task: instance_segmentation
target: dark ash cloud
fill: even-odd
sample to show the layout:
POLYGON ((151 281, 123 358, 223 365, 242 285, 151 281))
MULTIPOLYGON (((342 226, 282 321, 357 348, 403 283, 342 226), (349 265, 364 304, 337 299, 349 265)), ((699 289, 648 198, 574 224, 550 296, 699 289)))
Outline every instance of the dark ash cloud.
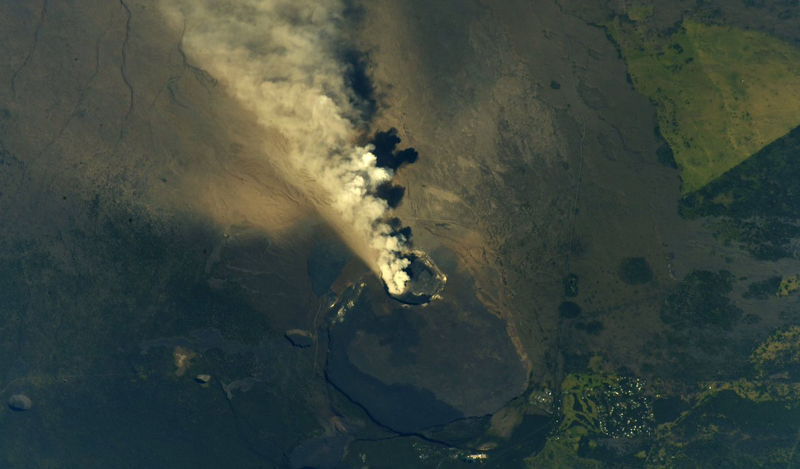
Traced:
POLYGON ((397 147, 401 141, 396 128, 391 128, 387 131, 381 131, 377 132, 370 143, 375 147, 372 153, 377 157, 377 167, 390 169, 394 171, 407 164, 412 164, 418 160, 418 152, 412 147, 397 151, 397 147))

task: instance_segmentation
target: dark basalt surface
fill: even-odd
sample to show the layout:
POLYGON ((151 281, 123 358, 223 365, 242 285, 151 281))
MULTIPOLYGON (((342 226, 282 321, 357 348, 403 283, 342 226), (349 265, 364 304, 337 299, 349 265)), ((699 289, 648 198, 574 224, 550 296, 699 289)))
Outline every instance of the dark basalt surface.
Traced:
POLYGON ((450 275, 447 289, 442 298, 420 306, 401 305, 385 294, 378 280, 367 279, 364 285, 355 285, 342 295, 342 301, 333 307, 329 317, 334 318, 329 330, 329 352, 326 371, 328 381, 362 407, 380 424, 402 433, 415 433, 429 427, 443 425, 462 418, 488 415, 526 389, 527 372, 506 332, 505 323, 491 314, 476 298, 469 277, 461 273, 450 275))

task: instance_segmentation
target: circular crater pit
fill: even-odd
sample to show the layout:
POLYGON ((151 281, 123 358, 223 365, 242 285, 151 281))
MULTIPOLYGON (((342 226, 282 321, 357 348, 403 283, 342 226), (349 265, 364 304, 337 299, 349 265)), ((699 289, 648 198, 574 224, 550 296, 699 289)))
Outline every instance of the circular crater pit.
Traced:
POLYGON ((437 298, 443 289, 447 279, 447 277, 441 272, 428 255, 420 251, 414 251, 406 257, 412 262, 404 271, 410 276, 410 280, 407 284, 405 290, 399 295, 392 294, 386 289, 389 296, 402 303, 410 305, 421 305, 426 304, 437 298))

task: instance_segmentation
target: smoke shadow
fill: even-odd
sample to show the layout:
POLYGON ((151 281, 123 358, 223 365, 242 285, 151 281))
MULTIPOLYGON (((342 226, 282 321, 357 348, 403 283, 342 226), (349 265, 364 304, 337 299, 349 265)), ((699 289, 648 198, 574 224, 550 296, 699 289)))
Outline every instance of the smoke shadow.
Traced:
POLYGON ((412 235, 412 229, 408 226, 403 226, 402 222, 399 218, 395 217, 390 219, 385 222, 391 227, 392 231, 390 234, 393 236, 402 235, 408 242, 409 246, 411 246, 410 242, 412 235))
POLYGON ((377 167, 390 169, 396 171, 402 166, 415 163, 418 158, 418 152, 412 147, 397 151, 397 147, 401 141, 396 128, 391 128, 387 131, 378 131, 370 142, 374 147, 373 154, 377 157, 377 167))
POLYGON ((346 65, 345 82, 347 86, 353 93, 353 97, 350 102, 358 112, 363 122, 370 122, 377 112, 378 108, 375 88, 368 74, 368 69, 369 63, 368 54, 354 49, 348 49, 342 55, 341 60, 346 65))
MULTIPOLYGON (((377 131, 369 142, 375 148, 371 151, 377 159, 376 166, 396 171, 403 166, 416 162, 418 158, 418 153, 414 148, 410 147, 405 149, 399 150, 397 148, 401 141, 396 128, 390 128, 388 131, 377 131)), ((391 209, 397 208, 401 203, 406 191, 404 187, 387 182, 380 185, 373 195, 378 198, 385 200, 391 209)))
POLYGON ((375 196, 386 201, 388 203, 389 207, 393 209, 398 207, 405 194, 405 188, 401 186, 391 184, 390 182, 385 182, 378 186, 375 193, 375 196))

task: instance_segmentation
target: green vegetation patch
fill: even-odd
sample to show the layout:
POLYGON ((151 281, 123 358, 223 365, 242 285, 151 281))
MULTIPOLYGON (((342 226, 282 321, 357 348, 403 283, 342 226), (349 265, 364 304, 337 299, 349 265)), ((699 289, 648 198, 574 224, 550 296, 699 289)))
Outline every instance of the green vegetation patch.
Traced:
POLYGON ((543 450, 537 454, 524 460, 526 469, 599 469, 603 467, 603 464, 597 461, 580 457, 569 445, 562 441, 551 439, 546 444, 543 450))
MULTIPOLYGON (((669 382, 654 382, 651 389, 656 396, 653 407, 657 427, 652 439, 643 448, 644 468, 696 468, 717 467, 749 469, 759 467, 793 467, 800 462, 798 447, 798 422, 800 418, 800 382, 788 371, 800 361, 800 326, 795 326, 775 333, 751 353, 749 366, 742 367, 743 377, 716 381, 702 380, 697 383, 696 392, 673 388, 669 382)), ((607 467, 642 467, 639 465, 623 465, 614 461, 607 467)))
POLYGON ((645 395, 644 381, 639 378, 602 372, 600 357, 596 356, 590 360, 589 369, 585 372, 568 374, 562 382, 562 397, 561 401, 562 419, 556 431, 556 435, 563 444, 570 442, 574 450, 598 438, 631 438, 650 435, 653 428, 653 417, 652 400, 650 396, 645 395))
POLYGON ((636 14, 637 22, 628 17, 618 17, 606 24, 607 30, 624 55, 632 82, 636 90, 649 97, 656 107, 661 132, 669 144, 681 169, 684 194, 696 191, 748 158, 766 145, 786 134, 800 123, 800 49, 764 33, 686 21, 668 35, 659 34, 647 27, 646 15, 636 14))
POLYGON ((800 165, 796 164, 800 156, 800 126, 788 134, 772 143, 747 160, 696 192, 686 195, 680 203, 680 214, 686 218, 715 217, 709 225, 716 237, 724 242, 737 245, 757 259, 764 260, 797 257, 796 241, 800 236, 800 227, 797 222, 800 217, 800 193, 797 189, 797 182, 800 178, 800 165))
POLYGON ((731 291, 734 278, 730 272, 724 271, 714 272, 702 270, 694 271, 688 275, 668 293, 661 309, 661 318, 665 323, 677 326, 685 325, 698 326, 712 326, 730 330, 742 316, 742 310, 735 306, 726 295, 731 291))
POLYGON ((797 191, 797 182, 800 178, 800 165, 796 164, 800 156, 800 127, 796 127, 789 133, 765 147, 749 159, 698 191, 686 196, 681 202, 681 214, 688 219, 700 216, 726 216, 742 219, 760 216, 795 218, 800 217, 800 191, 797 191))
POLYGON ((741 219, 725 217, 709 222, 707 226, 711 231, 714 237, 725 245, 734 245, 745 251, 757 260, 773 261, 783 258, 795 258, 798 254, 796 242, 800 237, 800 226, 791 220, 768 217, 762 217, 750 219, 741 219))
POLYGON ((684 410, 676 420, 659 426, 653 446, 648 455, 648 467, 658 468, 693 467, 724 467, 737 468, 776 467, 791 467, 788 462, 800 462, 793 449, 797 436, 797 420, 800 416, 798 384, 763 381, 750 381, 741 379, 736 381, 702 383, 701 392, 692 397, 693 405, 689 410, 684 410))
POLYGON ((563 397, 562 395, 563 417, 559 429, 562 434, 579 437, 585 436, 591 433, 596 434, 602 433, 599 419, 598 402, 599 395, 603 388, 612 386, 616 383, 617 377, 598 374, 571 374, 566 376, 562 384, 563 397))
POLYGON ((796 420, 800 417, 800 408, 781 400, 757 402, 744 398, 731 390, 717 391, 702 401, 676 426, 664 432, 662 443, 667 443, 651 454, 649 467, 678 468, 738 468, 745 469, 771 467, 794 467, 790 462, 798 462, 794 450, 797 434, 796 420))
POLYGON ((525 468, 590 468, 609 467, 599 462, 611 459, 617 461, 638 460, 638 454, 655 431, 652 396, 647 392, 644 380, 633 376, 605 371, 600 355, 595 355, 580 367, 580 371, 567 374, 562 381, 559 410, 561 414, 542 451, 524 459, 525 468))
POLYGON ((634 258, 627 258, 622 261, 619 268, 619 278, 625 283, 629 285, 640 285, 645 284, 651 281, 653 277, 653 272, 650 266, 643 257, 638 257, 634 258))
POLYGON ((577 303, 569 301, 564 301, 559 306, 559 313, 562 318, 569 319, 573 319, 579 316, 582 312, 581 307, 577 303))
POLYGON ((775 276, 765 280, 752 283, 748 285, 748 290, 742 294, 743 298, 748 299, 754 299, 765 300, 771 296, 775 296, 778 291, 781 284, 781 277, 775 276))
POLYGON ((800 369, 800 326, 792 326, 787 329, 775 332, 771 335, 769 339, 759 346, 750 356, 750 360, 754 367, 761 376, 790 371, 800 369))
POLYGON ((788 296, 795 293, 800 290, 800 275, 796 275, 792 276, 784 277, 780 282, 778 289, 778 295, 783 297, 788 296))
POLYGON ((655 443, 648 457, 649 467, 663 468, 684 467, 719 467, 742 468, 769 467, 792 467, 788 462, 800 462, 800 455, 795 455, 797 436, 797 422, 800 417, 800 383, 767 380, 757 381, 739 379, 734 381, 717 381, 700 383, 700 391, 691 397, 693 404, 690 409, 684 410, 676 420, 660 426, 656 434, 655 443))

